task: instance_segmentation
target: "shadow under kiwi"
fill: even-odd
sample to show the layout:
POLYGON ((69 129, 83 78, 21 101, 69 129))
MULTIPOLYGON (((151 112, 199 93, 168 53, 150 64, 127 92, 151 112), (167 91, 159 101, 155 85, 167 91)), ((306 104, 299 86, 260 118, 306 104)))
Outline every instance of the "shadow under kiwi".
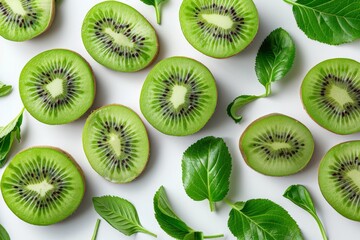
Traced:
POLYGON ((36 42, 40 42, 44 41, 53 37, 61 32, 61 28, 65 27, 65 21, 64 16, 66 11, 65 6, 61 3, 63 3, 63 0, 56 0, 55 3, 55 13, 53 21, 46 31, 42 33, 38 36, 31 40, 31 41, 36 42))

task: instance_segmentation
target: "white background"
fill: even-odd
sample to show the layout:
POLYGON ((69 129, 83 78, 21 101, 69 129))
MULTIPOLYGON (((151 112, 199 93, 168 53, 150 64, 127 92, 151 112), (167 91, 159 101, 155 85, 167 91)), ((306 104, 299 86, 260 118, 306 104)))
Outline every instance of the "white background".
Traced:
MULTIPOLYGON (((151 143, 151 156, 147 169, 136 181, 125 185, 118 185, 108 182, 98 175, 90 166, 83 151, 81 139, 82 128, 89 112, 79 120, 69 124, 60 126, 51 126, 40 123, 25 112, 22 130, 22 143, 14 145, 10 158, 19 151, 32 146, 41 145, 50 145, 59 147, 71 153, 85 172, 87 187, 86 195, 79 209, 68 219, 52 226, 42 227, 30 225, 18 219, 7 207, 0 196, 0 223, 7 229, 13 240, 86 240, 91 238, 96 219, 99 217, 92 207, 91 197, 108 194, 126 198, 136 206, 142 223, 148 229, 158 234, 159 239, 171 239, 159 227, 154 217, 152 203, 153 195, 160 185, 165 185, 171 203, 175 210, 192 228, 204 231, 207 235, 225 233, 225 239, 234 239, 227 227, 229 207, 224 204, 217 204, 217 213, 210 213, 207 201, 195 202, 187 196, 182 186, 180 165, 183 151, 191 144, 203 137, 212 135, 224 138, 230 149, 233 159, 233 167, 229 199, 243 201, 254 198, 268 198, 282 205, 298 223, 306 240, 322 239, 315 222, 309 214, 281 196, 290 184, 305 184, 310 191, 330 239, 335 240, 343 239, 350 240, 360 238, 360 224, 349 220, 338 214, 323 198, 318 187, 317 176, 319 161, 327 150, 334 145, 345 141, 359 139, 360 134, 341 136, 326 131, 313 122, 303 109, 299 93, 301 81, 309 69, 322 60, 337 57, 346 57, 359 60, 359 42, 338 46, 330 46, 310 40, 297 28, 290 6, 280 0, 255 0, 260 16, 260 26, 258 34, 252 44, 237 56, 223 60, 213 59, 202 54, 189 45, 181 32, 178 16, 181 0, 171 0, 163 7, 162 26, 156 25, 154 9, 136 0, 122 0, 141 12, 154 26, 159 36, 160 44, 160 52, 156 62, 164 58, 178 55, 192 57, 204 63, 213 73, 217 81, 219 96, 218 107, 213 117, 201 131, 191 136, 183 137, 167 136, 158 132, 145 121, 151 143), (250 169, 244 162, 238 149, 238 140, 245 127, 258 117, 274 112, 284 113, 301 121, 313 132, 316 144, 315 156, 303 172, 287 177, 272 177, 264 176, 250 169), (262 94, 264 90, 257 80, 254 69, 255 56, 262 41, 271 31, 282 26, 293 36, 297 46, 297 53, 294 67, 285 79, 273 85, 273 93, 271 97, 259 100, 249 105, 242 111, 245 119, 237 126, 226 114, 226 106, 239 94, 262 94)), ((18 91, 18 79, 22 68, 32 57, 46 50, 56 48, 66 48, 76 51, 86 58, 93 68, 97 82, 97 96, 92 109, 111 103, 120 103, 130 107, 140 114, 138 99, 143 82, 151 67, 137 73, 120 73, 109 70, 95 62, 86 51, 81 40, 81 27, 83 19, 88 10, 100 0, 63 0, 57 4, 55 21, 49 31, 37 38, 23 43, 17 43, 0 39, 0 80, 14 86, 13 94, 0 99, 0 125, 5 125, 18 114, 22 106, 18 91)), ((97 240, 124 239, 132 239, 142 240, 154 238, 141 234, 127 238, 102 220, 97 240)), ((1 176, 5 168, 0 170, 1 176)))

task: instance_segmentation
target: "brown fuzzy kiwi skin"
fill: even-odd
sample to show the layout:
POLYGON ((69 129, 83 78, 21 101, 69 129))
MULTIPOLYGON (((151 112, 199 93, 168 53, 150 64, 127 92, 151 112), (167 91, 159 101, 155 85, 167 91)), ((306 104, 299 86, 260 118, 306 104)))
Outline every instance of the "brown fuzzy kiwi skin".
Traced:
MULTIPOLYGON (((84 198, 86 191, 86 181, 84 173, 81 167, 69 153, 57 147, 42 145, 38 146, 35 146, 24 149, 17 153, 21 153, 28 150, 35 148, 46 148, 55 150, 62 153, 67 156, 69 160, 73 163, 79 172, 81 176, 83 181, 84 193, 81 198, 81 202, 82 202, 84 198)), ((77 211, 75 210, 74 212, 64 219, 58 222, 62 222, 64 221, 71 216, 77 211)), ((80 206, 81 203, 78 205, 80 206)), ((6 203, 5 199, 4 200, 6 203)), ((15 212, 14 214, 16 215, 15 212)), ((18 217, 21 219, 19 216, 18 217)), ((7 202, 6 204, 8 204, 7 202)), ((45 224, 44 226, 46 226, 45 224)))
MULTIPOLYGON (((112 103, 101 107, 91 111, 91 113, 95 112, 103 108, 111 106, 117 106, 126 108, 134 112, 139 118, 144 126, 147 138, 147 141, 149 146, 148 157, 146 163, 144 167, 137 177, 131 181, 127 182, 117 183, 115 184, 123 185, 127 183, 132 182, 139 178, 147 167, 148 163, 150 159, 150 153, 151 145, 149 139, 148 131, 145 125, 143 120, 141 118, 138 113, 137 113, 132 109, 131 108, 121 104, 116 103, 112 103)), ((111 183, 115 183, 109 180, 105 178, 103 178, 107 181, 111 183)))
POLYGON ((43 34, 48 31, 52 24, 54 20, 56 11, 55 10, 56 0, 52 0, 52 6, 53 6, 51 10, 51 17, 48 25, 46 29, 42 32, 35 36, 34 37, 34 38, 39 36, 43 34))
MULTIPOLYGON (((239 140, 239 148, 242 156, 246 164, 252 169, 259 173, 267 176, 278 177, 280 176, 278 176, 266 174, 260 172, 255 169, 252 168, 249 164, 245 154, 244 151, 241 146, 241 142, 243 141, 244 134, 247 130, 249 128, 256 122, 259 120, 272 116, 280 116, 278 115, 286 116, 301 124, 305 126, 303 123, 289 116, 279 113, 272 113, 263 116, 255 120, 250 124, 248 126, 243 132, 239 140)), ((283 177, 293 175, 300 172, 304 170, 308 164, 307 164, 297 172, 296 173, 286 174, 279 177, 283 177)), ((313 150, 314 152, 314 149, 313 150)), ((310 160, 311 162, 311 159, 310 160)))

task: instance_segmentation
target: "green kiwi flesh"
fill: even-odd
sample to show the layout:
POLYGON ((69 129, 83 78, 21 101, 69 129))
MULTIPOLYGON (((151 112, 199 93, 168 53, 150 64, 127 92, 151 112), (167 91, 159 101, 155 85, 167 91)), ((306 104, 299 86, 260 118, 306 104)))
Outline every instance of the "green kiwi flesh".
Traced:
POLYGON ((12 160, 4 172, 1 181, 1 189, 2 195, 6 203, 13 213, 23 220, 31 224, 38 225, 50 225, 62 221, 71 215, 79 206, 83 198, 85 190, 85 183, 82 171, 70 155, 59 149, 51 147, 33 147, 18 153, 12 160))
POLYGON ((140 107, 143 114, 152 126, 161 132, 170 135, 181 136, 193 134, 203 128, 213 114, 215 110, 217 102, 217 90, 215 81, 210 71, 201 63, 189 58, 181 57, 173 57, 162 60, 149 73, 143 85, 140 98, 140 107))
POLYGON ((304 79, 301 88, 302 101, 305 108, 310 117, 321 126, 328 130, 338 134, 348 134, 360 132, 360 63, 351 59, 346 59, 338 58, 336 59, 331 59, 321 62, 310 70, 304 79))
POLYGON ((158 42, 156 32, 149 22, 135 9, 123 3, 115 1, 105 1, 94 6, 87 14, 84 20, 82 28, 82 39, 86 49, 91 56, 98 62, 104 66, 111 69, 122 72, 133 72, 141 70, 150 64, 156 58, 158 51, 158 42))
POLYGON ((84 151, 92 167, 96 172, 107 180, 116 183, 124 183, 131 182, 141 174, 145 168, 147 164, 149 156, 149 142, 146 129, 140 117, 132 110, 124 106, 115 104, 105 106, 93 112, 88 118, 84 126, 82 138, 84 151))
POLYGON ((284 176, 297 173, 305 167, 311 159, 314 149, 314 141, 311 133, 308 128, 298 121, 297 120, 282 114, 271 114, 262 117, 256 120, 247 127, 240 139, 240 149, 244 159, 249 166, 255 170, 263 174, 273 176, 284 176))
POLYGON ((242 0, 238 1, 228 0, 183 0, 180 10, 180 22, 183 33, 190 44, 199 51, 209 56, 217 58, 226 58, 239 53, 251 43, 257 33, 259 25, 258 12, 252 0, 242 0))
POLYGON ((41 53, 30 60, 23 69, 20 76, 19 85, 20 95, 23 103, 28 112, 35 118, 41 122, 48 124, 63 124, 71 122, 81 117, 91 106, 95 97, 95 81, 91 68, 88 64, 81 56, 74 52, 62 49, 55 49, 41 53))
POLYGON ((351 141, 336 145, 327 152, 321 161, 319 169, 319 174, 318 179, 321 192, 330 205, 338 212, 345 217, 356 221, 360 221, 360 145, 360 141, 351 141))
POLYGON ((53 18, 55 14, 55 1, 53 0, 0 0, 0 35, 6 39, 13 41, 24 41, 29 40, 39 35, 47 30, 50 26, 52 22, 53 18))

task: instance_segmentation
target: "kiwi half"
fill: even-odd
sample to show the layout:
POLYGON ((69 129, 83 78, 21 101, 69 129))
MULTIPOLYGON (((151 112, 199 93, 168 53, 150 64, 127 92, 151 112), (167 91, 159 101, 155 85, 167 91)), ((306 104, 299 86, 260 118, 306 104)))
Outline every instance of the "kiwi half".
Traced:
POLYGON ((116 183, 126 183, 132 181, 142 173, 147 164, 149 156, 149 142, 146 129, 140 117, 132 110, 124 106, 114 104, 100 108, 92 113, 88 118, 84 126, 82 138, 84 151, 93 169, 100 175, 109 181, 116 183))
POLYGON ((70 155, 60 149, 51 147, 33 147, 17 154, 12 160, 4 172, 1 181, 1 189, 4 200, 13 213, 23 220, 31 224, 38 225, 50 225, 61 221, 70 216, 79 206, 83 198, 85 190, 85 182, 82 171, 70 155))
POLYGON ((297 120, 282 114, 271 114, 262 117, 256 120, 247 127, 240 139, 240 149, 244 159, 249 166, 255 170, 263 174, 273 176, 284 176, 297 173, 305 167, 311 159, 314 149, 314 141, 311 133, 308 128, 298 121, 297 120))
POLYGON ((115 1, 105 1, 94 6, 87 14, 84 20, 82 28, 82 39, 86 49, 91 56, 98 62, 104 66, 111 69, 122 72, 133 72, 141 70, 150 64, 156 58, 158 51, 158 42, 156 32, 149 22, 135 9, 123 3, 115 1))
POLYGON ((71 122, 81 117, 91 106, 95 97, 95 81, 91 68, 88 64, 81 56, 74 52, 62 49, 55 49, 41 53, 30 60, 23 69, 20 76, 19 85, 20 95, 23 103, 28 112, 35 118, 40 121, 47 124, 63 124, 71 122))
POLYGON ((53 0, 0 0, 0 35, 6 39, 13 41, 24 41, 29 40, 39 35, 47 30, 50 26, 53 20, 55 13, 55 1, 53 0))
POLYGON ((217 58, 226 58, 239 53, 251 43, 258 31, 259 23, 257 10, 252 0, 239 0, 235 1, 231 0, 183 0, 180 10, 180 22, 183 33, 190 44, 199 51, 209 56, 217 58))
POLYGON ((143 114, 152 126, 161 132, 170 135, 182 136, 192 134, 200 130, 206 124, 213 114, 215 110, 217 102, 217 90, 215 81, 210 71, 201 63, 189 58, 181 57, 173 57, 161 61, 152 69, 146 79, 142 88, 140 99, 140 107, 143 114))
POLYGON ((338 212, 345 217, 356 221, 360 221, 360 145, 360 141, 352 141, 339 144, 330 149, 325 155, 321 161, 319 169, 319 175, 318 177, 320 189, 323 195, 330 205, 338 212))
POLYGON ((324 61, 320 63, 311 69, 304 79, 301 88, 302 102, 307 112, 316 123, 328 130, 338 134, 350 134, 360 131, 360 63, 351 59, 346 59, 338 58, 324 61))

